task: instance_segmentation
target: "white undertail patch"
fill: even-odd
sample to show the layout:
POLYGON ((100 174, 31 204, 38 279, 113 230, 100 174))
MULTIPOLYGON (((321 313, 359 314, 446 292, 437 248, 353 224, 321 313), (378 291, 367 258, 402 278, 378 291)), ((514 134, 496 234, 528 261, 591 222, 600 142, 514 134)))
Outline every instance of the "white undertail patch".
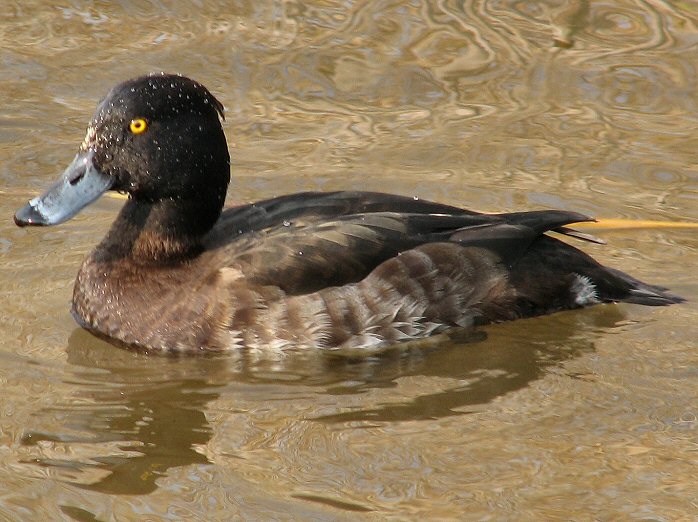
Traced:
POLYGON ((588 276, 577 274, 570 288, 570 292, 574 297, 574 302, 579 306, 587 306, 600 303, 596 286, 588 276))

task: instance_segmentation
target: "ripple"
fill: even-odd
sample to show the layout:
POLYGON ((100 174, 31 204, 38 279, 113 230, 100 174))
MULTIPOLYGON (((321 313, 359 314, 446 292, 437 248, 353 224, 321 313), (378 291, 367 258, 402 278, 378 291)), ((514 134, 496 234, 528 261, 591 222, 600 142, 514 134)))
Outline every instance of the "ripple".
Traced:
MULTIPOLYGON (((76 328, 69 314, 70 291, 79 261, 99 239, 121 203, 109 199, 61 229, 19 230, 7 219, 0 222, 3 417, 0 468, 3 477, 2 514, 6 519, 109 518, 276 519, 350 519, 369 509, 376 519, 471 518, 584 519, 602 512, 609 518, 690 519, 695 466, 685 458, 695 449, 695 295, 696 237, 691 230, 656 229, 603 231, 607 246, 583 246, 603 261, 672 288, 690 300, 680 307, 650 310, 632 305, 612 305, 490 327, 486 339, 464 342, 439 340, 435 346, 356 361, 318 356, 273 357, 251 354, 191 361, 144 357, 117 350, 76 328)), ((225 104, 233 171, 230 199, 247 201, 293 191, 327 189, 385 190, 492 211, 555 207, 607 217, 698 221, 698 12, 691 2, 617 0, 527 2, 519 0, 205 2, 143 1, 63 3, 60 9, 43 1, 8 0, 0 24, 3 113, 0 117, 0 205, 6 218, 69 162, 94 105, 116 81, 151 70, 179 71, 203 81, 225 104)))

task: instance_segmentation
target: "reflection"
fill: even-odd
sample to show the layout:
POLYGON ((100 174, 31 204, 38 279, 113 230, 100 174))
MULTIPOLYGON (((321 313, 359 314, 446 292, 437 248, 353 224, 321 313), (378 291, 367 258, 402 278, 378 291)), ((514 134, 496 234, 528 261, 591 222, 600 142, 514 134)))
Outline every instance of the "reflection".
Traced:
POLYGON ((226 356, 178 358, 145 355, 117 348, 77 328, 69 339, 68 360, 75 367, 76 393, 62 402, 61 407, 41 411, 42 416, 60 418, 58 427, 24 434, 23 444, 37 447, 42 457, 33 460, 79 488, 111 494, 147 494, 157 489, 157 479, 174 467, 211 463, 204 453, 213 433, 205 415, 213 400, 222 400, 227 415, 242 411, 254 421, 255 404, 273 409, 296 395, 310 413, 298 418, 326 423, 365 422, 393 422, 436 419, 475 411, 496 398, 523 388, 572 358, 594 350, 594 338, 607 335, 625 317, 618 306, 599 306, 587 309, 490 326, 474 332, 461 331, 388 350, 381 354, 361 358, 306 351, 290 354, 281 358, 241 351, 226 356), (336 397, 336 413, 318 416, 308 392, 336 397), (405 396, 386 403, 375 390, 400 387, 406 389, 405 396), (368 400, 348 412, 345 397, 366 394, 368 400), (406 388, 404 378, 425 376, 425 388, 406 388), (53 458, 45 448, 56 447, 53 458))
POLYGON ((574 44, 574 35, 586 28, 589 22, 590 7, 588 0, 570 0, 556 9, 552 9, 550 15, 551 23, 553 30, 553 46, 565 49, 571 48, 574 44))
POLYGON ((83 522, 91 522, 99 520, 95 514, 85 509, 79 507, 66 505, 60 505, 59 509, 72 520, 83 522))
POLYGON ((372 509, 359 504, 341 501, 336 499, 332 499, 316 495, 304 494, 292 494, 291 497, 296 498, 329 506, 338 509, 351 512, 370 512, 375 511, 372 509))
POLYGON ((608 335, 626 319, 622 306, 600 305, 594 307, 494 325, 474 331, 454 331, 444 335, 398 346, 379 354, 360 358, 323 352, 296 351, 283 358, 265 358, 265 354, 234 354, 225 359, 228 373, 223 382, 276 385, 280 393, 289 394, 291 387, 311 387, 319 393, 337 396, 338 409, 343 409, 341 396, 363 394, 379 388, 397 388, 400 380, 409 377, 434 377, 439 379, 427 385, 431 389, 440 388, 433 393, 406 396, 404 401, 375 407, 374 401, 366 408, 309 418, 325 422, 378 421, 386 422, 434 419, 467 413, 503 395, 525 387, 567 361, 593 351, 595 338, 608 335), (445 378, 457 385, 444 389, 439 383, 445 378))
POLYGON ((41 412, 64 417, 62 425, 77 433, 71 436, 32 432, 25 434, 22 441, 26 445, 40 445, 47 442, 68 444, 74 457, 69 460, 42 458, 35 462, 62 472, 72 484, 84 489, 113 494, 147 494, 157 489, 156 480, 172 467, 209 463, 208 459, 196 450, 196 446, 207 444, 212 432, 203 412, 208 402, 218 397, 206 375, 217 363, 213 360, 172 360, 149 357, 118 349, 93 337, 84 330, 76 329, 70 337, 68 349, 68 362, 85 370, 76 370, 75 377, 80 383, 79 396, 70 398, 63 408, 41 412), (103 446, 98 450, 102 456, 94 456, 95 444, 103 446))
POLYGON ((435 419, 472 412, 476 406, 487 403, 503 395, 523 388, 533 381, 543 377, 551 368, 571 359, 594 350, 594 338, 609 334, 609 329, 617 326, 625 317, 620 308, 614 305, 603 306, 489 326, 485 329, 486 337, 478 342, 454 338, 435 349, 430 350, 429 356, 416 358, 410 354, 404 354, 375 366, 375 372, 362 383, 340 386, 328 389, 330 394, 364 393, 368 388, 397 386, 397 379, 412 376, 428 376, 455 380, 459 384, 447 389, 407 399, 403 402, 316 417, 315 420, 332 423, 337 422, 370 421, 391 422, 435 419))

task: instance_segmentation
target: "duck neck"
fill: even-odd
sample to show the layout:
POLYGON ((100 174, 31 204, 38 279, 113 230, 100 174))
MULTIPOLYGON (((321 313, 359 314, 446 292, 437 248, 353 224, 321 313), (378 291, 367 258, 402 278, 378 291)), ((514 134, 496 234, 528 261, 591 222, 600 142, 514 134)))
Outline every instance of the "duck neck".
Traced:
POLYGON ((177 265, 195 257, 203 251, 202 239, 219 217, 222 206, 222 198, 220 205, 203 200, 207 198, 185 200, 179 199, 164 199, 153 201, 144 201, 133 198, 129 198, 104 239, 98 246, 93 254, 99 262, 126 260, 138 265, 177 265))

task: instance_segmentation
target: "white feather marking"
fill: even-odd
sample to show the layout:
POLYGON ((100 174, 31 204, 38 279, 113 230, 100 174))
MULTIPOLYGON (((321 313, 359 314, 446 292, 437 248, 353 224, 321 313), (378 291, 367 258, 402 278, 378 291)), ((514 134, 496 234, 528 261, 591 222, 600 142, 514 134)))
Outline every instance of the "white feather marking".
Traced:
POLYGON ((96 145, 96 141, 97 136, 96 129, 92 126, 88 126, 85 137, 80 147, 81 149, 85 151, 92 147, 96 145))
POLYGON ((219 275, 221 280, 221 284, 229 284, 239 280, 243 279, 244 275, 239 269, 231 267, 224 267, 219 270, 219 275))
POLYGON ((586 306, 599 303, 598 295, 596 286, 589 277, 578 274, 577 273, 575 279, 570 288, 570 291, 574 297, 574 302, 579 306, 586 306))

